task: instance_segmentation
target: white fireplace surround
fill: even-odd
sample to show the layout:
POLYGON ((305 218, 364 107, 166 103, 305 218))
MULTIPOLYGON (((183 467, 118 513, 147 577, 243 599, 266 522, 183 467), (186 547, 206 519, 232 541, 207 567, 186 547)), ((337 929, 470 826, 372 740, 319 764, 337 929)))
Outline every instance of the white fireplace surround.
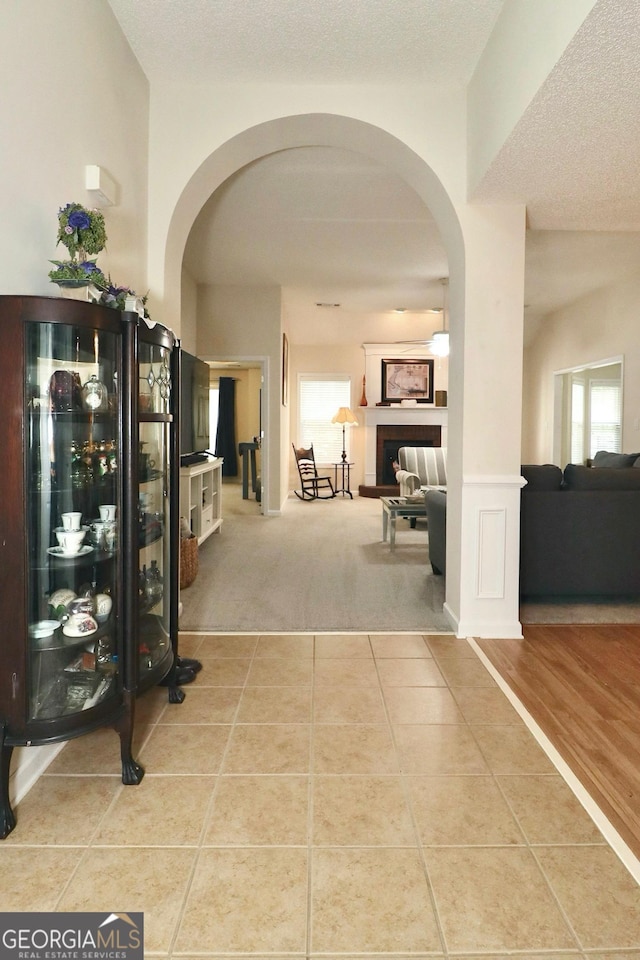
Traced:
MULTIPOLYGON (((378 425, 439 425, 441 429, 441 446, 447 447, 448 409, 428 404, 419 403, 415 406, 403 406, 398 403, 387 406, 376 406, 382 395, 381 360, 392 359, 398 356, 399 345, 391 343, 364 343, 363 347, 365 354, 365 366, 367 406, 358 409, 365 428, 364 485, 369 486, 376 486, 376 446, 378 425)), ((442 362, 436 358, 436 386, 438 390, 447 389, 448 379, 448 365, 443 369, 442 362)), ((425 356, 425 348, 420 346, 410 347, 402 346, 402 356, 408 358, 425 356)))

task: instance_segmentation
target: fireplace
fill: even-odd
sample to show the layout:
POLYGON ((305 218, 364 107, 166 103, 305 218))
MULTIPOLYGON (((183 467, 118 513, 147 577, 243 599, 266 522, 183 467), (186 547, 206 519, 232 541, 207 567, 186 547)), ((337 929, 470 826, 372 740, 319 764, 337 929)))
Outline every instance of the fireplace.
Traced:
POLYGON ((395 484, 395 475, 392 464, 397 460, 399 448, 403 446, 441 446, 441 426, 430 424, 387 424, 376 426, 376 484, 380 486, 386 486, 395 484))
POLYGON ((398 486, 393 476, 390 482, 381 483, 382 465, 386 461, 389 470, 398 451, 388 445, 385 453, 384 443, 393 444, 398 448, 403 445, 429 445, 447 447, 448 429, 448 408, 437 408, 429 404, 420 404, 404 407, 400 404, 384 405, 377 404, 361 408, 361 414, 364 421, 364 483, 359 484, 359 495, 368 497, 393 496, 398 494, 398 486))

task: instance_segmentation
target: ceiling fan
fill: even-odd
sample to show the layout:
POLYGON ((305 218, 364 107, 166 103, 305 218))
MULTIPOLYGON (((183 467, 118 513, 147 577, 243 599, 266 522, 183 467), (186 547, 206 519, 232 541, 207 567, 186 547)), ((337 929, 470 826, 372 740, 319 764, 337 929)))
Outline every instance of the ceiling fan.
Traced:
POLYGON ((395 341, 399 344, 425 346, 433 356, 444 357, 449 356, 449 332, 447 328, 447 320, 446 297, 448 289, 448 278, 441 278, 441 282, 443 290, 443 303, 442 307, 431 310, 429 312, 442 314, 443 322, 442 329, 437 330, 427 339, 415 340, 395 341))

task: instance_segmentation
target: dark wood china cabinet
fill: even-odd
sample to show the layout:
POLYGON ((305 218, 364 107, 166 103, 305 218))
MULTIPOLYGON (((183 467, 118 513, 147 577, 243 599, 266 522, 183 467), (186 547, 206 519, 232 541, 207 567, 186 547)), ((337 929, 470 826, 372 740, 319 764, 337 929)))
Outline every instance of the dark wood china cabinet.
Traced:
POLYGON ((109 724, 119 733, 123 783, 138 784, 145 773, 131 753, 136 695, 154 685, 165 681, 170 701, 178 703, 185 697, 174 681, 177 652, 179 447, 177 433, 179 347, 172 333, 160 325, 151 326, 137 314, 61 297, 0 296, 0 314, 3 348, 0 352, 0 724, 0 837, 5 838, 16 824, 9 798, 9 775, 13 747, 61 742, 109 724))

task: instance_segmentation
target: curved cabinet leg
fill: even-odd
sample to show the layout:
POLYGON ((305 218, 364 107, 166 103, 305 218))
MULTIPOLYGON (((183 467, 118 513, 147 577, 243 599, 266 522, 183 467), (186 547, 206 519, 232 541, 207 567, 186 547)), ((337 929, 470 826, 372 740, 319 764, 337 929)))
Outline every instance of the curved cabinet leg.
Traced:
POLYGON ((132 747, 134 720, 134 698, 130 692, 125 691, 125 709, 121 720, 117 728, 120 736, 122 772, 122 782, 126 785, 138 785, 144 777, 145 772, 143 767, 134 760, 132 752, 132 747))
POLYGON ((121 750, 122 758, 122 782, 126 785, 136 785, 140 783, 144 776, 145 772, 143 767, 135 761, 130 752, 125 756, 121 750))
POLYGON ((159 685, 167 687, 168 691, 168 701, 172 704, 179 704, 183 702, 185 698, 185 692, 179 687, 178 682, 177 655, 174 654, 174 659, 171 667, 165 677, 161 680, 159 685))
POLYGON ((6 744, 5 740, 6 732, 6 723, 2 722, 0 726, 0 747, 1 751, 0 764, 0 839, 6 838, 16 825, 16 819, 10 804, 9 795, 9 780, 10 766, 13 749, 13 747, 6 744))
POLYGON ((168 686, 168 697, 169 703, 178 704, 183 702, 186 695, 184 691, 178 686, 174 684, 168 686))

